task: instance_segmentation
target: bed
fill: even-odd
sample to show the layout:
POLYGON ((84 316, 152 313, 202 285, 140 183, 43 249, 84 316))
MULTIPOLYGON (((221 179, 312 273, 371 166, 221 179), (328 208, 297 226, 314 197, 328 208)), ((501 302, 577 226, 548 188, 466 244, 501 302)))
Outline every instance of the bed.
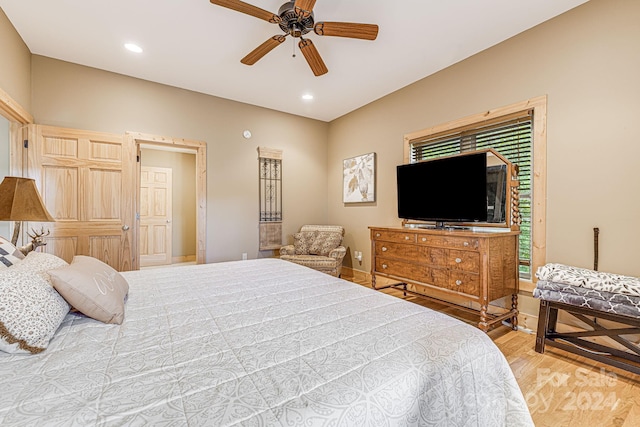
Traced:
POLYGON ((74 312, 67 313, 45 350, 36 354, 0 354, 0 426, 58 425, 109 426, 133 425, 206 426, 358 426, 533 426, 526 402, 505 358, 485 332, 436 311, 279 259, 255 260, 122 272, 129 286, 125 315, 121 324, 107 324, 74 312))

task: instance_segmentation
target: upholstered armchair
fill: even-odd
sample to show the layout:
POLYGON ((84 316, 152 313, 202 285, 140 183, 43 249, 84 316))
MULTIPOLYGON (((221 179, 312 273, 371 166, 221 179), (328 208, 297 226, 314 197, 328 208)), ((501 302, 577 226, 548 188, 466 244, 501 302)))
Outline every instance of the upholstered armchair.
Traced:
POLYGON ((285 246, 280 249, 280 258, 289 261, 302 265, 339 277, 341 273, 343 259, 346 253, 346 248, 341 246, 344 230, 342 226, 328 225, 303 225, 298 233, 294 234, 294 244, 285 246))

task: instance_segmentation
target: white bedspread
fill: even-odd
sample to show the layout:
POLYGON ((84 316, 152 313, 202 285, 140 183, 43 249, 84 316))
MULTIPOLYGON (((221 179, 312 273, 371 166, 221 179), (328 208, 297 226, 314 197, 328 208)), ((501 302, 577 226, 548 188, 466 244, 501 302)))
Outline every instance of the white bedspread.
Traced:
POLYGON ((148 270, 123 273, 131 286, 123 325, 109 325, 70 313, 45 352, 35 355, 0 354, 0 426, 79 425, 224 426, 228 425, 275 426, 390 426, 394 425, 437 426, 533 426, 524 398, 503 355, 486 335, 479 330, 443 314, 276 258, 148 270))

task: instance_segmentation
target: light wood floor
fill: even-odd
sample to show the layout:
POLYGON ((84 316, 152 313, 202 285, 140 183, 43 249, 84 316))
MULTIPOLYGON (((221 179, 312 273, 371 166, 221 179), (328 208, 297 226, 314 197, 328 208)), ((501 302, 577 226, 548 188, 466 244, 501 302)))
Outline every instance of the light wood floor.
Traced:
MULTIPOLYGON (((500 326, 488 333, 505 356, 511 367, 528 404, 535 425, 539 427, 569 427, 614 426, 625 427, 640 426, 640 376, 557 349, 547 348, 543 355, 534 351, 535 335, 500 326)), ((383 292, 459 317, 459 312, 449 307, 411 296, 403 297, 401 291, 385 290, 383 292)), ((348 277, 344 277, 364 286, 371 286, 370 282, 361 282, 348 277)))

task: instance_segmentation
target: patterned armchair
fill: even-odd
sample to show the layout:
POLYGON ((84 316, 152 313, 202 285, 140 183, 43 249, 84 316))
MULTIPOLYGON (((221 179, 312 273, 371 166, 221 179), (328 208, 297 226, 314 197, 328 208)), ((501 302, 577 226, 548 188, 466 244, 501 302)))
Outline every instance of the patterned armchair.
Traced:
POLYGON ((339 277, 341 273, 343 259, 346 253, 346 248, 341 246, 344 230, 342 226, 326 225, 303 225, 298 233, 294 233, 294 244, 285 246, 280 249, 280 258, 289 261, 296 263, 339 277))

